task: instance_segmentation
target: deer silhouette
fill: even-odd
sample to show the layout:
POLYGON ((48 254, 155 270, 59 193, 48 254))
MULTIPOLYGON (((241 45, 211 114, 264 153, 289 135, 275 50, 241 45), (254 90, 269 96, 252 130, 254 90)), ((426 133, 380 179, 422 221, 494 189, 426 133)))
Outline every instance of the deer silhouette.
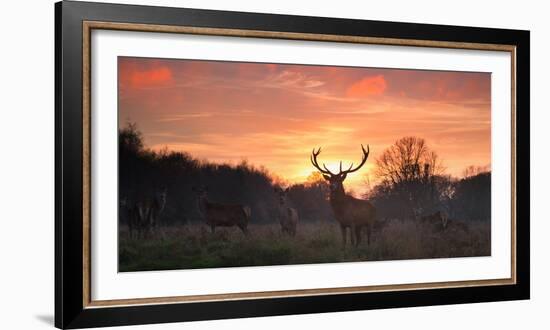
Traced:
POLYGON ((344 247, 346 245, 347 229, 350 228, 350 240, 352 245, 358 246, 361 240, 361 231, 364 227, 367 232, 367 244, 370 244, 371 233, 376 220, 376 208, 369 201, 358 199, 346 194, 343 185, 343 183, 348 174, 358 171, 366 162, 368 158, 370 150, 367 144, 367 150, 361 145, 363 156, 360 164, 354 168, 352 163, 347 170, 342 170, 342 163, 340 160, 339 173, 332 173, 325 165, 319 166, 317 158, 321 151, 320 147, 316 152, 314 148, 311 157, 311 162, 316 169, 321 172, 325 180, 328 181, 330 189, 330 203, 335 217, 340 225, 343 243, 344 247))
POLYGON ((297 210, 294 208, 289 206, 288 199, 288 193, 290 188, 283 189, 279 187, 275 187, 274 190, 278 196, 278 214, 279 222, 281 226, 281 230, 283 234, 287 234, 291 236, 296 236, 296 229, 299 219, 297 210))
POLYGON ((236 226, 243 231, 244 234, 248 236, 249 233, 247 228, 251 213, 250 207, 239 204, 226 204, 211 202, 208 197, 208 192, 206 187, 193 187, 192 190, 197 194, 197 204, 199 211, 203 217, 206 224, 210 226, 212 233, 214 233, 216 227, 229 227, 236 226))

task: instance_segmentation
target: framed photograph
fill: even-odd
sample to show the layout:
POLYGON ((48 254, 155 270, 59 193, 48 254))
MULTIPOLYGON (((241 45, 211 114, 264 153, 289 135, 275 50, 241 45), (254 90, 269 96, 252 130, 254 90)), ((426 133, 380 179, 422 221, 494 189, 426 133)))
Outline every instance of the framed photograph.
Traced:
POLYGON ((62 1, 56 4, 56 327, 73 328, 186 321, 524 299, 529 299, 529 31, 372 21, 62 1))

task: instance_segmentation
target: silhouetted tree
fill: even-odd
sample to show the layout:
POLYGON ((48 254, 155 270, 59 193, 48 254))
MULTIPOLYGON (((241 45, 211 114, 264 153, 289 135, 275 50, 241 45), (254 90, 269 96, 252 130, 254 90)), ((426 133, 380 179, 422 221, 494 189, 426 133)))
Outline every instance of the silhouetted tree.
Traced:
POLYGON ((441 207, 441 195, 438 189, 438 184, 443 182, 440 177, 443 173, 443 168, 436 153, 430 150, 424 139, 416 137, 403 137, 385 150, 376 161, 376 167, 375 174, 381 183, 373 192, 372 197, 383 212, 394 216, 415 218, 423 214, 431 212, 441 207))
POLYGON ((486 165, 487 166, 480 166, 470 165, 463 170, 462 175, 463 178, 466 178, 475 176, 479 174, 490 172, 490 166, 486 165))
POLYGON ((437 154, 429 149, 424 139, 416 137, 403 137, 397 141, 383 152, 376 161, 376 176, 382 181, 384 181, 391 185, 395 185, 427 179, 436 175, 442 174, 443 168, 438 158, 437 154))
POLYGON ((458 218, 468 221, 486 221, 491 219, 491 172, 485 172, 464 178, 456 182, 455 187, 455 193, 452 200, 453 215, 458 218))
POLYGON ((327 183, 320 173, 314 171, 308 178, 304 184, 299 184, 292 186, 289 192, 289 196, 298 210, 301 221, 334 221, 334 218, 331 207, 328 200, 329 188, 327 183))

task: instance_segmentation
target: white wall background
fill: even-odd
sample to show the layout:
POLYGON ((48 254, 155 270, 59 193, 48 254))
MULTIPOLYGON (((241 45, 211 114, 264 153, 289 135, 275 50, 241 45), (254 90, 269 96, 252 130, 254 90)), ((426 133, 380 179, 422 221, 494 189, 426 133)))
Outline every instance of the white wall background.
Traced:
MULTIPOLYGON (((519 329, 548 329, 550 322, 546 314, 550 305, 550 240, 545 237, 550 231, 550 221, 546 215, 545 187, 550 186, 546 169, 550 156, 546 143, 550 140, 550 106, 547 81, 550 74, 548 37, 550 26, 544 1, 466 0, 448 2, 432 0, 370 2, 345 0, 327 2, 286 0, 269 1, 221 0, 183 1, 155 0, 118 1, 121 2, 214 9, 350 18, 524 29, 531 30, 531 85, 532 214, 531 219, 532 297, 530 301, 444 306, 308 315, 141 326, 148 329, 289 329, 314 327, 320 329, 346 328, 421 329, 519 329)), ((54 20, 52 0, 6 1, 0 11, 0 148, 0 329, 44 329, 53 327, 54 233, 54 84, 54 20)))

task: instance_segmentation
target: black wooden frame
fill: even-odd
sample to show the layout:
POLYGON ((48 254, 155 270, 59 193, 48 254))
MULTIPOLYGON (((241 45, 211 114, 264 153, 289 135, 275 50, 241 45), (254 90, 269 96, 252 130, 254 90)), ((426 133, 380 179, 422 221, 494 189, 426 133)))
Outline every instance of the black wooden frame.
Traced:
POLYGON ((529 139, 530 95, 530 36, 528 31, 402 23, 218 11, 63 1, 55 4, 55 108, 55 169, 55 210, 56 214, 55 231, 55 325, 60 328, 71 328, 168 322, 344 311, 370 309, 528 299, 530 287, 529 222, 529 184, 530 143, 529 139), (82 46, 84 20, 237 29, 337 35, 510 45, 516 46, 516 159, 516 212, 517 218, 516 237, 517 283, 513 285, 501 285, 417 290, 324 295, 210 302, 200 302, 114 307, 84 308, 83 301, 83 115, 82 46))

